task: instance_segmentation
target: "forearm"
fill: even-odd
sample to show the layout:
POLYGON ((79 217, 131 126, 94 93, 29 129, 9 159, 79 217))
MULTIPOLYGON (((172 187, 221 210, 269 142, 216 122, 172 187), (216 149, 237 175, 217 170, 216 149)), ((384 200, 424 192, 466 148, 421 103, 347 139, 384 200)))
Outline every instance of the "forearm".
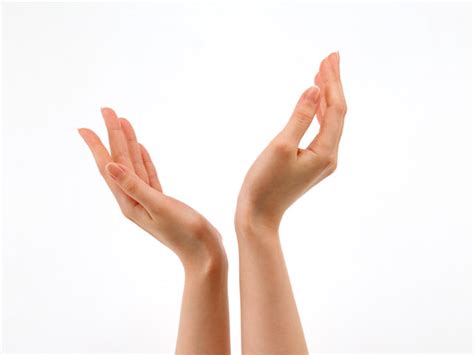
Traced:
POLYGON ((177 354, 217 354, 221 355, 230 354, 229 325, 227 282, 227 260, 220 258, 217 260, 213 260, 200 268, 185 269, 185 282, 182 303, 178 336, 176 350, 177 354))
POLYGON ((283 255, 277 232, 259 231, 246 228, 237 231, 239 248, 242 332, 242 349, 244 354, 292 354, 296 355, 308 353, 304 336, 283 255))

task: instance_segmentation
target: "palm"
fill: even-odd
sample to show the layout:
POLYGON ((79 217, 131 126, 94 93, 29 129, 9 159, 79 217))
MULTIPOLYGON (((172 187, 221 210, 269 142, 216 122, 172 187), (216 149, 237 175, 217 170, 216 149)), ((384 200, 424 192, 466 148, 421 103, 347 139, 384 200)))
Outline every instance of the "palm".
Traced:
POLYGON ((222 250, 220 243, 220 236, 216 229, 199 213, 184 203, 164 194, 154 165, 149 154, 142 144, 138 143, 132 126, 126 119, 118 119, 113 110, 107 108, 102 110, 108 132, 110 145, 110 154, 99 138, 91 129, 80 129, 80 133, 91 150, 97 163, 98 168, 115 197, 124 215, 171 249, 182 258, 186 258, 201 246, 210 249, 222 250), (129 175, 128 180, 122 184, 117 183, 107 169, 112 163, 116 163, 112 168, 117 169, 116 164, 129 175))

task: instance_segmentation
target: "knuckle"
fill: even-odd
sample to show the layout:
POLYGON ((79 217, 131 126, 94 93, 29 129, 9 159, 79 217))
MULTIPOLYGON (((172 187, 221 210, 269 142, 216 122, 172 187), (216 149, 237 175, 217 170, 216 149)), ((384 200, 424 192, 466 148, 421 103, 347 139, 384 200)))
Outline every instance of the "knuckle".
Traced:
POLYGON ((333 161, 330 165, 329 163, 328 170, 330 174, 334 173, 337 167, 337 161, 333 161))
POLYGON ((285 141, 281 140, 278 140, 273 143, 273 148, 276 153, 279 154, 285 155, 291 153, 292 149, 291 145, 289 144, 285 141))
POLYGON ((325 154, 320 154, 320 160, 322 164, 322 165, 326 167, 327 166, 330 164, 330 156, 331 155, 323 153, 325 154))
POLYGON ((327 159, 326 163, 329 174, 331 174, 336 170, 337 166, 337 157, 334 155, 330 155, 327 159))
POLYGON ((312 118, 310 113, 308 113, 308 110, 307 110, 302 107, 296 109, 293 115, 294 121, 301 125, 306 125, 311 122, 312 118))
POLYGON ((331 173, 335 171, 337 167, 337 158, 336 154, 332 154, 331 153, 327 154, 323 154, 320 156, 323 166, 331 173))
POLYGON ((343 101, 338 101, 340 102, 336 102, 333 106, 334 111, 339 114, 343 116, 346 114, 347 110, 347 106, 345 102, 343 101))

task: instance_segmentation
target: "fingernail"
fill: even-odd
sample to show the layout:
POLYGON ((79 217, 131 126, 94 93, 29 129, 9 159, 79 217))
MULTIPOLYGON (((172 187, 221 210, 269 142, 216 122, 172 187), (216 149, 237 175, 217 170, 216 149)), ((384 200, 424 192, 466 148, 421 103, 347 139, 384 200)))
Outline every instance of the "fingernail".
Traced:
POLYGON ((314 89, 314 93, 315 97, 318 97, 320 93, 320 87, 318 85, 314 85, 313 87, 314 89))
POLYGON ((334 69, 337 69, 338 64, 339 56, 338 52, 333 52, 328 56, 328 60, 330 64, 331 64, 334 69))
POLYGON ((107 127, 110 129, 120 129, 120 124, 117 118, 115 113, 112 109, 105 107, 101 107, 101 112, 107 127))
POLYGON ((308 99, 314 102, 317 102, 319 96, 320 90, 319 86, 315 85, 311 87, 310 87, 304 96, 308 99))
POLYGON ((123 175, 125 174, 125 171, 121 165, 114 163, 110 163, 108 164, 107 164, 106 168, 111 177, 117 180, 118 179, 123 175))

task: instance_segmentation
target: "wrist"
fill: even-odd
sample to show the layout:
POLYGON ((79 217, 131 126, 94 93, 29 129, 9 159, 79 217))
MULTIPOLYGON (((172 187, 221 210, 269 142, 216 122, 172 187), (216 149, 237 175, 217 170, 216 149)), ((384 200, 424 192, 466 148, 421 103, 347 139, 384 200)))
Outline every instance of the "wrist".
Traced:
POLYGON ((211 277, 219 277, 226 276, 228 271, 228 264, 227 257, 222 247, 222 250, 216 251, 209 251, 195 255, 191 258, 181 259, 185 272, 186 276, 211 277))
POLYGON ((249 221, 239 221, 235 223, 235 228, 236 234, 238 239, 259 238, 271 238, 273 239, 278 238, 278 226, 261 223, 256 223, 249 221))
POLYGON ((278 237, 278 233, 281 217, 265 217, 257 213, 250 213, 250 209, 237 207, 234 223, 236 234, 238 238, 253 238, 258 236, 272 238, 278 237))
POLYGON ((271 228, 263 227, 259 225, 247 224, 244 226, 240 225, 236 227, 236 232, 239 251, 239 255, 253 255, 260 259, 267 259, 272 256, 281 253, 281 247, 278 230, 271 228))
POLYGON ((279 225, 286 209, 281 209, 275 201, 270 204, 258 201, 244 193, 241 192, 238 198, 236 210, 234 218, 234 224, 237 234, 262 233, 260 232, 278 234, 279 225))
POLYGON ((271 225, 265 224, 255 223, 248 221, 236 221, 235 226, 236 233, 239 249, 245 249, 249 248, 255 251, 266 252, 264 251, 277 250, 280 246, 280 242, 278 229, 278 225, 270 224, 271 225))

